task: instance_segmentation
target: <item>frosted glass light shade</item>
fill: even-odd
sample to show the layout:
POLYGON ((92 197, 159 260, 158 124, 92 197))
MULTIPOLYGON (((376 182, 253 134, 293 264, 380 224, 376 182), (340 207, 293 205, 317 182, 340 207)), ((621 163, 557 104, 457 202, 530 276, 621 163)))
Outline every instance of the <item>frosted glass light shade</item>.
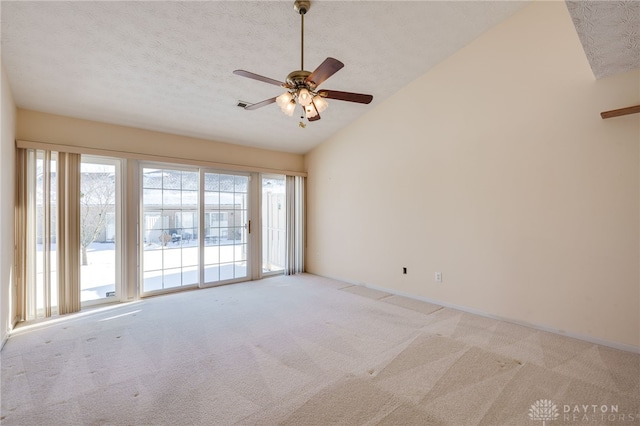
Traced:
POLYGON ((312 100, 312 96, 309 91, 305 88, 303 88, 299 90, 298 95, 298 103, 303 106, 305 107, 311 104, 312 100))
POLYGON ((324 98, 319 95, 315 95, 317 96, 313 97, 313 102, 318 112, 319 113, 323 112, 328 107, 328 103, 324 98))
POLYGON ((294 100, 293 99, 281 109, 287 115, 291 117, 292 116, 295 109, 296 104, 294 100))
POLYGON ((276 102, 280 107, 284 109, 287 105, 289 103, 293 100, 293 97, 290 92, 286 92, 276 98, 276 102))

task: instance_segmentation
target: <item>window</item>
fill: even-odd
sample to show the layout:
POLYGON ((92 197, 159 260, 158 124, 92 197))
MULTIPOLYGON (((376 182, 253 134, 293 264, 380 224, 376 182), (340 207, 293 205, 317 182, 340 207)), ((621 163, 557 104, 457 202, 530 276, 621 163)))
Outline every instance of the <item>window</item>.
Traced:
POLYGON ((119 299, 121 271, 119 257, 121 252, 119 235, 120 223, 120 160, 83 155, 80 168, 80 200, 81 298, 83 304, 102 302, 106 299, 119 299))
POLYGON ((248 277, 248 206, 249 176, 204 172, 204 213, 205 217, 204 240, 204 283, 210 283, 238 279, 248 277))
POLYGON ((22 319, 33 319, 78 311, 83 306, 111 301, 132 300, 140 296, 178 289, 230 283, 275 273, 295 273, 303 270, 301 250, 291 250, 291 244, 302 244, 303 211, 290 206, 302 206, 304 180, 282 175, 261 175, 137 161, 19 147, 17 158, 20 176, 17 194, 16 238, 18 267, 17 273, 19 305, 16 310, 22 319), (258 232, 250 233, 252 215, 255 223, 261 224, 258 232), (125 184, 125 178, 137 181, 135 186, 125 184))
POLYGON ((284 175, 276 176, 262 176, 262 207, 261 212, 262 234, 262 272, 265 274, 284 271, 286 260, 286 180, 284 175))
POLYGON ((197 225, 199 186, 199 172, 195 170, 183 170, 164 168, 142 168, 142 175, 143 247, 143 283, 142 292, 146 293, 178 287, 199 285, 199 251, 197 225))
POLYGON ((58 313, 57 257, 57 219, 58 215, 57 194, 57 152, 37 150, 29 150, 26 157, 27 183, 27 203, 28 207, 26 240, 27 246, 27 272, 26 307, 26 319, 33 319, 50 316, 58 313))
POLYGON ((17 251, 22 262, 18 267, 20 271, 17 275, 21 285, 20 292, 22 296, 19 311, 21 319, 33 319, 78 311, 80 307, 80 229, 79 225, 80 169, 80 156, 76 154, 62 153, 42 150, 28 149, 19 151, 17 158, 21 172, 18 193, 17 211, 19 216, 15 223, 21 228, 17 235, 25 235, 24 240, 16 240, 17 251))

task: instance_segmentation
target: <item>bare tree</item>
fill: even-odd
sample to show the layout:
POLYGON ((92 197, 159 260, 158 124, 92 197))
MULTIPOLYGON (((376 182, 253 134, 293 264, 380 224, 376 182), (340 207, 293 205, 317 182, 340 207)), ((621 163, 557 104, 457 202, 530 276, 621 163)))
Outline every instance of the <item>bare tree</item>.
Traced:
POLYGON ((107 213, 113 210, 115 199, 115 194, 114 173, 106 171, 98 171, 94 172, 82 173, 81 180, 80 208, 81 210, 81 234, 80 238, 82 259, 82 265, 88 265, 87 253, 87 249, 106 228, 107 222, 107 213))

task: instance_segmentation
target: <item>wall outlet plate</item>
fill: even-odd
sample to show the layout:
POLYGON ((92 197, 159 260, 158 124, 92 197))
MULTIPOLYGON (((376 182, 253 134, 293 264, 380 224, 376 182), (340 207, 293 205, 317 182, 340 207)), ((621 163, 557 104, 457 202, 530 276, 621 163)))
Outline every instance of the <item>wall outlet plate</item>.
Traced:
POLYGON ((441 283, 442 281, 442 272, 435 272, 435 274, 434 278, 435 282, 441 283))

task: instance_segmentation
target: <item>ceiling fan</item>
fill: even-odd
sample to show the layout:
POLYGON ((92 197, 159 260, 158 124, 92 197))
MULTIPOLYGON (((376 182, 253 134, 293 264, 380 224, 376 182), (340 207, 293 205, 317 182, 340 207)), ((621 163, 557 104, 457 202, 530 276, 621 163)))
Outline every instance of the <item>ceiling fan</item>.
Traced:
MULTIPOLYGON (((316 121, 320 119, 320 114, 329 106, 324 98, 365 104, 369 104, 374 99, 372 95, 330 90, 317 90, 318 86, 342 68, 344 64, 336 59, 328 57, 312 72, 304 71, 304 16, 310 8, 310 0, 295 0, 293 9, 301 15, 301 69, 291 72, 286 78, 286 82, 282 82, 250 72, 243 70, 234 70, 234 74, 271 84, 287 89, 282 95, 256 103, 246 105, 243 109, 254 110, 276 102, 285 114, 291 117, 299 104, 303 110, 301 118, 305 118, 309 121, 316 121)), ((302 121, 299 126, 304 127, 302 121)))

